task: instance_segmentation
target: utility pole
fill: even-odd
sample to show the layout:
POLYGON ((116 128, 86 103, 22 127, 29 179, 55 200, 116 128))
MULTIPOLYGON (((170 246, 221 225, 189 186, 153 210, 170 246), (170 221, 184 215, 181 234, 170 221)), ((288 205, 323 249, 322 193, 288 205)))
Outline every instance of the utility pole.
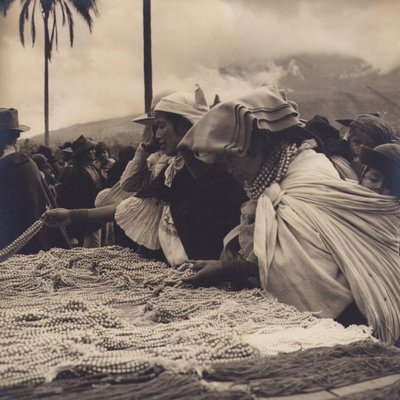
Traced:
POLYGON ((144 51, 144 78, 145 112, 150 112, 151 108, 151 104, 153 95, 152 82, 152 62, 151 39, 151 0, 143 0, 143 29, 144 51))

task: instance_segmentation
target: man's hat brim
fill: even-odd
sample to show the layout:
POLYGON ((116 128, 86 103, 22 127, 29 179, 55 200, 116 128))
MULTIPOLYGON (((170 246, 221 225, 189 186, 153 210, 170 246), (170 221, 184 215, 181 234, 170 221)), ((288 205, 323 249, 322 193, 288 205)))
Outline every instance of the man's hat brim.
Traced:
POLYGON ((154 120, 154 113, 147 113, 140 115, 131 120, 133 122, 138 123, 144 125, 149 125, 153 124, 154 120))
POLYGON ((360 162, 365 165, 368 165, 382 172, 391 174, 396 173, 398 174, 399 168, 400 163, 383 153, 367 147, 362 145, 360 152, 360 162))
POLYGON ((19 132, 25 132, 30 130, 31 129, 30 127, 25 125, 20 124, 15 127, 9 128, 0 128, 0 132, 2 130, 14 131, 19 132))
POLYGON ((90 149, 91 149, 95 148, 96 144, 93 142, 89 140, 87 142, 78 148, 74 151, 72 151, 72 157, 75 157, 90 149))
POLYGON ((354 120, 352 119, 336 119, 335 121, 342 125, 346 127, 349 127, 354 120))

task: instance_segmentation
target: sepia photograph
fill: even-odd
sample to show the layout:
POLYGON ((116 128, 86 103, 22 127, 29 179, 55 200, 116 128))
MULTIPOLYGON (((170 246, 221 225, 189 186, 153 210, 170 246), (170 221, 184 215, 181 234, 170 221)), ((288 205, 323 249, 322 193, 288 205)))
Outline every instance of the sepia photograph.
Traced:
POLYGON ((0 399, 237 400, 265 399, 284 400, 396 400, 400 399, 400 1, 395 0, 0 0, 0 399))

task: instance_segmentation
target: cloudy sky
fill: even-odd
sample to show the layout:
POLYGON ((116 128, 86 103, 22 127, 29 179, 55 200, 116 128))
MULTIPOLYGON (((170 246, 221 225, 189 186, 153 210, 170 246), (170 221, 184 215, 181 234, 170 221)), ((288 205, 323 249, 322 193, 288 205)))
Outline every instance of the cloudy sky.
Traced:
MULTIPOLYGON (((272 67, 268 73, 235 79, 219 73, 219 67, 234 65, 246 66, 263 63, 273 66, 273 59, 306 52, 338 53, 360 57, 384 73, 400 65, 400 24, 398 20, 400 13, 400 1, 394 0, 152 0, 153 78, 155 92, 167 88, 190 91, 199 82, 204 88, 211 102, 216 92, 224 99, 238 95, 261 83, 275 83, 284 72, 281 68, 272 67)), ((73 49, 69 48, 67 28, 59 28, 59 52, 54 54, 50 67, 50 130, 74 124, 134 114, 144 111, 143 92, 142 0, 98 0, 101 15, 95 18, 92 35, 75 14, 75 43, 73 49)), ((26 31, 26 48, 19 43, 18 22, 21 2, 15 1, 6 18, 0 16, 0 106, 18 108, 21 122, 30 125, 34 135, 43 132, 43 46, 39 12, 37 16, 37 42, 32 49, 28 24, 26 31)))

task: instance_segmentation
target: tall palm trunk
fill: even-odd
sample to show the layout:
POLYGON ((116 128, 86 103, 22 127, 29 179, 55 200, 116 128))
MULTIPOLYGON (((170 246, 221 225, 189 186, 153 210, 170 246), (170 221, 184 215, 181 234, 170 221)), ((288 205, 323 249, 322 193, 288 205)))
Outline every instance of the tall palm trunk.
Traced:
POLYGON ((44 17, 44 112, 45 134, 45 146, 49 146, 50 142, 49 133, 49 68, 50 46, 50 39, 48 26, 48 22, 49 14, 45 14, 44 17))
POLYGON ((151 108, 152 96, 152 69, 151 34, 151 0, 143 0, 143 28, 144 50, 144 75, 145 97, 145 112, 149 112, 151 108))

